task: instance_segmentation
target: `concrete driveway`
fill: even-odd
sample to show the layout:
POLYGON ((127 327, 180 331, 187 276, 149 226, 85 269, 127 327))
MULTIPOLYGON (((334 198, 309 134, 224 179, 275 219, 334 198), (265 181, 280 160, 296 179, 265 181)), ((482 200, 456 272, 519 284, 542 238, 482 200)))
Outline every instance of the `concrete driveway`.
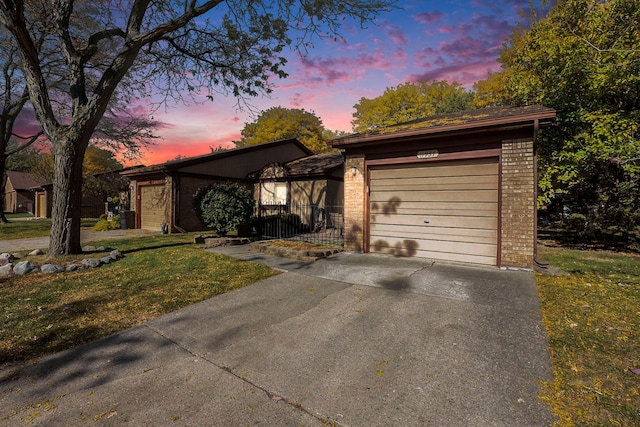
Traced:
POLYGON ((33 425, 194 425, 259 425, 420 426, 548 426, 553 417, 538 398, 540 381, 551 380, 550 362, 532 273, 450 266, 372 255, 342 254, 313 264, 248 253, 244 247, 228 247, 215 250, 239 258, 265 263, 288 272, 186 308, 105 339, 45 358, 37 363, 0 370, 0 424, 21 425, 30 420, 33 425))

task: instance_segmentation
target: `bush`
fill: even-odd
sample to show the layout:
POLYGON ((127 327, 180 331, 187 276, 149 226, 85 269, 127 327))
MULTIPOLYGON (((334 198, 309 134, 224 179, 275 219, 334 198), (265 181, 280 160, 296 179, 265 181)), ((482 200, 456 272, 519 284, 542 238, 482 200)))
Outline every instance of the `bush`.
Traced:
POLYGON ((102 219, 102 218, 96 223, 94 227, 94 231, 106 231, 111 230, 120 229, 120 215, 115 215, 110 222, 106 218, 102 219))
POLYGON ((261 218, 260 219, 257 226, 259 234, 271 237, 284 238, 293 236, 301 232, 308 231, 306 226, 302 222, 300 216, 295 214, 280 214, 278 215, 272 215, 261 218))
POLYGON ((235 230, 242 224, 248 224, 254 208, 254 201, 252 193, 250 190, 236 183, 220 183, 199 189, 194 196, 193 206, 196 214, 205 226, 212 229, 220 236, 225 236, 230 230, 235 230))

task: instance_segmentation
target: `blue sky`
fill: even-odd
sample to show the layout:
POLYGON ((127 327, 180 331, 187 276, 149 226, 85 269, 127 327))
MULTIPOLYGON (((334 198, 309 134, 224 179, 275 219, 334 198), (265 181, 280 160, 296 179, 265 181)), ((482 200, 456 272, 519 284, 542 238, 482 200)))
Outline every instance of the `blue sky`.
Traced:
MULTIPOLYGON (((287 79, 273 81, 275 86, 270 98, 255 98, 249 101, 257 112, 276 106, 291 108, 303 108, 316 114, 328 129, 350 131, 354 105, 363 97, 374 98, 382 94, 385 88, 422 79, 455 81, 469 88, 477 81, 486 78, 488 72, 500 70, 497 61, 500 48, 516 24, 522 21, 521 10, 529 5, 528 0, 493 0, 423 1, 407 0, 398 2, 399 9, 379 16, 375 25, 371 24, 364 29, 346 24, 341 31, 345 39, 341 41, 315 39, 313 48, 303 57, 294 52, 288 53, 287 79)), ((172 159, 178 155, 189 156, 208 153, 210 147, 231 147, 233 140, 239 139, 244 124, 255 119, 248 110, 237 110, 234 98, 217 97, 213 102, 204 102, 155 112, 153 117, 161 123, 157 133, 163 138, 156 145, 147 149, 141 163, 152 164, 172 159)))

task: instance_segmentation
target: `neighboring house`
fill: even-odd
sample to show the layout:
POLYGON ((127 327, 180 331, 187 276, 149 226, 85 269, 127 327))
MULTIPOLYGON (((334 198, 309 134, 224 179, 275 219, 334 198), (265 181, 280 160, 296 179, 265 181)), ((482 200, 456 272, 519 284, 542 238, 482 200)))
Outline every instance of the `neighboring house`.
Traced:
POLYGON ((555 110, 538 106, 483 109, 432 117, 363 134, 355 134, 333 141, 333 147, 344 150, 345 158, 344 190, 345 194, 345 246, 347 250, 389 253, 399 256, 413 256, 440 260, 512 267, 533 268, 536 248, 536 163, 535 144, 538 130, 549 125, 555 117, 555 110))
POLYGON ((287 163, 271 163, 258 172, 249 175, 250 180, 257 181, 254 187, 254 196, 259 205, 261 215, 285 212, 295 213, 301 216, 302 222, 312 228, 317 220, 330 220, 337 215, 341 215, 343 200, 344 159, 341 152, 332 152, 297 159, 287 163), (326 213, 326 209, 334 211, 326 213))
POLYGON ((192 206, 194 193, 200 188, 219 182, 237 182, 253 189, 254 182, 249 178, 250 174, 261 170, 266 165, 279 162, 284 164, 314 154, 295 138, 279 141, 223 151, 195 157, 171 161, 162 164, 133 169, 122 173, 131 179, 130 189, 132 198, 131 208, 136 212, 135 219, 136 228, 140 228, 160 231, 163 226, 170 231, 197 231, 205 229, 195 214, 192 206))
POLYGON ((12 213, 30 213, 35 214, 35 193, 30 189, 41 184, 42 180, 37 174, 24 172, 12 171, 6 171, 7 178, 4 189, 5 201, 4 211, 12 213))
MULTIPOLYGON (((90 175, 84 178, 85 182, 83 185, 91 187, 94 192, 98 194, 91 194, 83 195, 81 202, 81 218, 97 218, 103 214, 107 214, 109 207, 107 197, 120 196, 120 206, 128 210, 130 197, 129 192, 129 179, 124 176, 123 172, 143 167, 144 166, 134 166, 118 170, 99 173, 90 175), (98 195, 100 193, 106 193, 106 195, 98 195)), ((53 183, 47 183, 32 187, 31 190, 34 194, 35 200, 35 216, 40 217, 50 218, 51 216, 53 197, 53 183)))

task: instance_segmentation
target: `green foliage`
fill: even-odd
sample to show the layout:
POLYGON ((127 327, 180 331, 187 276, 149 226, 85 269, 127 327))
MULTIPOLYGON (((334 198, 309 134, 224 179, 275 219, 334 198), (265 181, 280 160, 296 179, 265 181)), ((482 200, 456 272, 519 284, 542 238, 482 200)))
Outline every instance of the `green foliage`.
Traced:
POLYGON ((119 229, 121 228, 120 219, 120 215, 113 216, 111 221, 107 220, 106 218, 102 219, 102 218, 96 223, 94 227, 94 231, 105 231, 119 229))
POLYGON ((331 151, 328 141, 327 134, 321 120, 312 112, 308 112, 303 109, 290 109, 282 107, 274 107, 262 112, 254 122, 246 124, 241 132, 243 139, 234 142, 238 147, 242 147, 291 138, 296 138, 314 153, 322 153, 331 151))
POLYGON ((302 231, 308 231, 308 226, 302 223, 300 216, 296 214, 279 214, 275 215, 271 215, 255 219, 254 225, 260 235, 264 236, 282 238, 290 237, 302 231))
MULTIPOLYGON (((573 213, 583 215, 587 225, 583 231, 585 238, 615 239, 636 246, 636 230, 640 223, 636 213, 639 208, 640 146, 640 2, 621 0, 594 2, 590 0, 567 0, 558 2, 543 18, 533 15, 534 21, 529 31, 519 27, 512 35, 500 58, 505 72, 491 78, 505 81, 504 91, 492 94, 496 99, 515 104, 539 103, 558 110, 556 125, 542 133, 539 142, 539 204, 547 205, 550 211, 558 212, 567 205, 573 213)), ((486 83, 482 95, 489 100, 491 95, 490 83, 486 83)))
POLYGON ((251 190, 236 183, 220 183, 199 189, 194 196, 193 204, 195 212, 205 226, 212 229, 220 236, 225 236, 229 231, 236 230, 240 225, 249 223, 250 218, 253 212, 254 204, 253 196, 251 190))
POLYGON ((364 132, 378 128, 419 119, 432 115, 449 113, 467 110, 472 108, 473 94, 466 91, 460 84, 455 82, 450 84, 445 81, 435 81, 429 82, 422 81, 415 83, 409 83, 401 84, 394 88, 386 88, 382 95, 373 99, 362 98, 354 107, 356 111, 353 115, 352 125, 354 132, 364 132))

